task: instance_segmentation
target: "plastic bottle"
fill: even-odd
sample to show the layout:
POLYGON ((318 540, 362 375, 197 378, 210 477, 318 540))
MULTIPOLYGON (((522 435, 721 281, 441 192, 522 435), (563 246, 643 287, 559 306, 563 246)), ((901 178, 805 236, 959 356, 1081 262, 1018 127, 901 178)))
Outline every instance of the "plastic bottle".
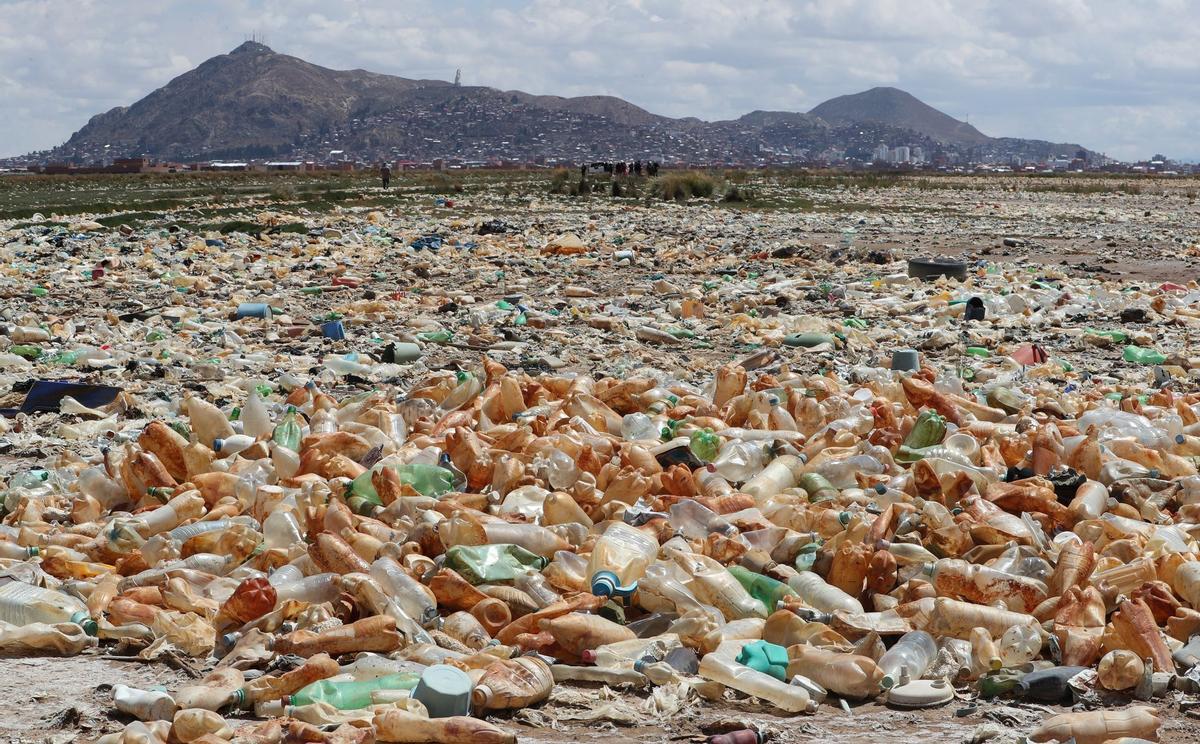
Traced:
POLYGON ((1018 624, 1006 629, 1000 639, 997 649, 1003 666, 1008 667, 1016 667, 1026 663, 1037 657, 1043 645, 1041 633, 1030 626, 1018 624))
POLYGON ((727 567, 728 572, 756 599, 769 609, 774 609, 783 598, 790 596, 796 596, 797 592, 787 584, 767 576, 759 574, 737 565, 727 567))
POLYGON ((370 575, 378 581, 382 587, 389 591, 407 615, 426 627, 435 622, 438 616, 437 603, 427 588, 415 579, 390 557, 381 557, 371 564, 370 575))
POLYGON ((174 699, 180 710, 195 708, 211 711, 218 711, 234 700, 236 692, 244 686, 245 681, 243 671, 229 667, 221 667, 210 673, 197 683, 185 686, 174 695, 174 699))
POLYGON ((113 699, 114 707, 119 711, 143 721, 169 721, 173 719, 177 708, 175 702, 168 693, 159 691, 146 691, 118 684, 113 687, 113 699))
POLYGON ((269 674, 256 677, 235 693, 233 701, 236 706, 247 709, 268 701, 280 700, 320 680, 338 675, 342 670, 334 660, 326 654, 318 654, 305 661, 302 665, 282 674, 277 675, 269 674))
POLYGON ((478 718, 467 716, 454 716, 442 718, 429 718, 395 708, 387 708, 376 713, 370 723, 378 741, 399 742, 437 742, 441 744, 517 744, 517 735, 478 718))
POLYGON ((829 691, 847 698, 859 699, 876 696, 880 691, 880 685, 883 674, 872 659, 861 655, 836 652, 814 646, 800 644, 788 648, 789 661, 788 676, 799 675, 806 676, 829 691))
POLYGON ((787 583, 807 605, 823 612, 833 612, 839 610, 850 613, 863 613, 863 606, 859 601, 839 589, 828 584, 817 574, 810 571, 803 571, 789 577, 787 583))
POLYGON ((297 408, 289 405, 283 417, 275 427, 272 433, 272 439, 276 444, 294 452, 299 453, 302 433, 302 429, 298 419, 297 408))
POLYGON ((897 565, 904 566, 919 564, 929 564, 934 563, 938 560, 936 556, 920 544, 903 542, 893 542, 882 540, 876 543, 876 548, 888 551, 895 559, 897 565))
POLYGON ((672 556, 678 565, 692 576, 690 585, 699 599, 715 607, 730 621, 748 618, 766 618, 769 613, 763 603, 753 597, 749 593, 728 570, 718 562, 706 556, 672 550, 672 556))
POLYGON ((988 673, 1003 668, 1003 663, 996 648, 992 634, 985 628, 975 627, 969 633, 969 641, 971 645, 971 671, 974 678, 978 678, 988 673))
POLYGON ((1189 561, 1177 567, 1170 583, 1172 588, 1182 598, 1193 608, 1200 609, 1200 561, 1189 561))
POLYGON ((11 579, 0 579, 6 583, 0 584, 0 621, 20 626, 36 623, 54 624, 59 623, 74 623, 82 626, 89 635, 96 636, 97 624, 89 615, 87 606, 84 602, 61 592, 47 589, 11 579))
POLYGON ((233 436, 235 432, 226 415, 214 405, 194 395, 189 395, 185 398, 184 405, 188 415, 191 428, 201 442, 211 442, 218 439, 223 439, 233 436))
POLYGON ((657 541, 647 533, 621 522, 613 522, 594 545, 586 570, 592 593, 597 596, 608 596, 629 597, 636 589, 637 583, 657 554, 659 546, 657 541))
POLYGON ((359 651, 371 651, 383 653, 394 651, 402 646, 405 640, 396 629, 396 620, 388 615, 375 615, 318 634, 302 630, 279 637, 275 643, 276 654, 292 654, 307 658, 320 653, 326 653, 332 656, 359 651))
POLYGON ((916 630, 905 634, 879 659, 877 665, 883 676, 880 681, 881 687, 886 690, 909 681, 920 680, 937 655, 937 646, 934 638, 924 631, 916 630))
POLYGON ((814 713, 817 705, 803 688, 783 683, 768 675, 738 663, 730 658, 711 653, 702 658, 699 668, 699 675, 704 678, 716 682, 743 693, 764 700, 788 713, 814 713))
POLYGON ((1036 618, 1030 615, 983 605, 978 605, 942 597, 938 597, 935 601, 927 622, 926 630, 936 637, 944 635, 967 640, 974 628, 985 628, 993 638, 999 637, 1013 625, 1022 625, 1029 626, 1041 633, 1041 627, 1036 618))
POLYGON ((417 685, 421 675, 413 673, 401 673, 365 680, 346 680, 324 679, 312 683, 289 696, 285 702, 289 705, 307 705, 319 702, 327 704, 341 710, 351 710, 367 707, 372 704, 372 693, 387 690, 410 690, 417 685))
POLYGON ((1069 704, 1073 701, 1074 695, 1068 683, 1070 679, 1088 668, 1073 666, 1060 666, 1048 669, 1036 671, 1030 673, 1021 678, 1015 691, 1018 695, 1027 699, 1045 702, 1069 704))
POLYGON ((980 604, 1002 603, 1012 610, 1022 612, 1030 612, 1046 599, 1048 590, 1042 582, 1024 577, 999 571, 988 566, 972 564, 960 559, 943 559, 935 563, 925 565, 925 572, 929 577, 939 596, 964 599, 980 604))
POLYGON ((554 684, 553 675, 549 666, 539 658, 525 656, 497 662, 487 667, 477 683, 472 695, 473 705, 480 710, 497 710, 523 708, 545 700, 549 695, 554 684))
POLYGON ((1137 685, 1144 675, 1145 667, 1143 660, 1134 652, 1124 649, 1116 649, 1109 652, 1102 657, 1098 665, 1098 678, 1102 686, 1109 690, 1119 691, 1131 689, 1137 685))
POLYGON ((1155 707, 1138 706, 1122 710, 1101 710, 1058 714, 1047 719, 1029 735, 1032 742, 1067 741, 1073 739, 1079 744, 1098 744, 1123 737, 1157 740, 1159 728, 1162 722, 1155 707))
POLYGON ((720 440, 711 429, 702 429, 694 431, 690 436, 689 448, 693 455, 702 462, 711 463, 716 459, 720 450, 720 440))
POLYGON ((296 600, 314 604, 318 604, 334 600, 341 592, 340 576, 336 573, 328 572, 277 583, 274 584, 278 603, 290 600, 296 600))

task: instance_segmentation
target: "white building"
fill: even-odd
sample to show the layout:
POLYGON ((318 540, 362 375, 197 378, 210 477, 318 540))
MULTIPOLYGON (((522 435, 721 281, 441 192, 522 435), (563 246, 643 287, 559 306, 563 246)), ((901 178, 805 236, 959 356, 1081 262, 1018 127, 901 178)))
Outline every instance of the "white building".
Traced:
POLYGON ((879 162, 887 162, 890 158, 890 150, 888 146, 880 143, 874 150, 874 161, 879 162))
POLYGON ((891 155, 891 162, 899 164, 900 163, 906 163, 910 162, 911 158, 910 148, 906 146, 900 146, 893 149, 891 155))

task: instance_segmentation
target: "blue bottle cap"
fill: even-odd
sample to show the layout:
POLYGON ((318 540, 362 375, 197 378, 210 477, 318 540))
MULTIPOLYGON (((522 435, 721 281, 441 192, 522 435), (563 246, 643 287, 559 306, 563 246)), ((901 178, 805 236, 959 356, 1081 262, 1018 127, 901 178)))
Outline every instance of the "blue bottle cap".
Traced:
POLYGON ((593 595, 600 596, 609 597, 616 593, 619 586, 619 577, 614 573, 610 571, 598 571, 593 575, 591 589, 593 595))

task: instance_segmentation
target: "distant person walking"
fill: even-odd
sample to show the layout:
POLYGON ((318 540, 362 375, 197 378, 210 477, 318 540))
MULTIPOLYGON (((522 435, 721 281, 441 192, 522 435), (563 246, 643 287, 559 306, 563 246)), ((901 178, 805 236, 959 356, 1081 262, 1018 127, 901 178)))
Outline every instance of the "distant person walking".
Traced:
POLYGON ((391 176, 391 170, 387 163, 383 163, 380 169, 380 176, 383 188, 385 189, 389 188, 391 176))

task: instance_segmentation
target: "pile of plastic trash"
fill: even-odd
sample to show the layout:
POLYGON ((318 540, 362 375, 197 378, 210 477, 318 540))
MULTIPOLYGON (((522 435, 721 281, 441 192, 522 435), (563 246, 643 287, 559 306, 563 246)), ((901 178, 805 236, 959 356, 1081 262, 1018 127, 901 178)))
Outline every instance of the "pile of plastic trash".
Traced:
POLYGON ((659 712, 756 700, 780 715, 870 700, 901 709, 997 700, 1055 706, 1030 739, 1086 743, 1157 736, 1163 707, 1184 708, 1200 689, 1200 394, 1188 391, 1198 368, 1179 341, 1200 318, 1195 287, 1121 288, 1052 275, 973 267, 968 284, 921 283, 874 265, 836 269, 804 249, 746 254, 567 234, 537 242, 513 229, 427 221, 403 234, 376 218, 352 241, 331 226, 298 238, 144 239, 141 255, 113 259, 110 238, 81 238, 60 259, 89 263, 82 279, 49 268, 69 234, 10 243, 0 371, 12 388, 0 432, 5 477, 0 535, 0 653, 72 655, 104 649, 148 662, 183 660, 203 676, 165 690, 115 686, 111 702, 124 728, 101 742, 510 742, 566 689, 621 688, 659 712), (392 263, 436 284, 448 251, 471 251, 475 261, 455 286, 423 291, 386 286, 392 263), (127 304, 99 310, 85 301, 96 288, 126 294, 127 304), (637 277, 615 295, 595 280, 625 271, 637 277), (676 276, 635 273, 676 263, 676 276), (31 289, 20 259, 39 264, 31 289))
MULTIPOLYGON (((313 383, 256 387, 224 410, 190 392, 175 402, 179 412, 118 435, 97 462, 75 461, 8 479, 1 547, 8 566, 0 595, 0 650, 70 654, 114 642, 151 660, 172 653, 216 663, 206 677, 173 691, 114 689, 115 708, 137 720, 101 741, 284 740, 513 741, 515 736, 482 716, 540 704, 558 684, 581 682, 633 687, 683 686, 719 700, 721 685, 790 713, 813 712, 822 701, 878 699, 903 708, 950 702, 956 690, 1055 703, 1095 700, 1121 690, 1147 701, 1197 689, 1200 571, 1194 532, 1200 508, 1200 397, 1164 389, 1138 396, 1098 385, 1066 394, 1037 377, 1004 380, 971 392, 925 368, 910 374, 859 366, 846 377, 752 372, 727 364, 702 388, 635 377, 531 376, 486 360, 476 370, 430 374, 400 396, 390 389, 335 397, 313 383)), ((1107 709, 1054 715, 1035 732, 1035 741, 1153 736, 1160 722, 1151 708, 1107 709)))

